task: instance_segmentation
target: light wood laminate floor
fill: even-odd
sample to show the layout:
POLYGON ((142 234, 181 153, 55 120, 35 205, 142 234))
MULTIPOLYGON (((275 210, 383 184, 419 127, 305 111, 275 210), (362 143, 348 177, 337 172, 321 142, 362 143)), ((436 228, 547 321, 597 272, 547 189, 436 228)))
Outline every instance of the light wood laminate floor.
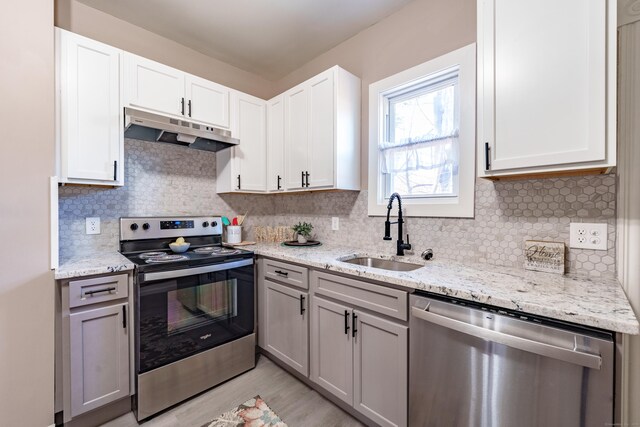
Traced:
MULTIPOLYGON (((140 425, 147 427, 199 427, 211 420, 216 416, 231 409, 259 394, 275 412, 291 427, 337 426, 354 427, 363 425, 355 419, 303 383, 298 380, 265 357, 261 355, 255 368, 209 391, 189 400, 154 418, 140 425)), ((134 427, 138 425, 132 412, 103 425, 109 427, 134 427)))

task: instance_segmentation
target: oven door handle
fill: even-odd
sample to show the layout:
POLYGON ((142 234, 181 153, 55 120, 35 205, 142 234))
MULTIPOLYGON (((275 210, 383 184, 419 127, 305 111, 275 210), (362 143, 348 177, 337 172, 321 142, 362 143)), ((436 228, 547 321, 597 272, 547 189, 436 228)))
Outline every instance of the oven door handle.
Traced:
POLYGON ((228 270, 251 265, 254 263, 253 258, 247 259, 210 265, 183 269, 158 272, 145 273, 143 282, 147 282, 160 280, 176 278, 195 275, 228 270))

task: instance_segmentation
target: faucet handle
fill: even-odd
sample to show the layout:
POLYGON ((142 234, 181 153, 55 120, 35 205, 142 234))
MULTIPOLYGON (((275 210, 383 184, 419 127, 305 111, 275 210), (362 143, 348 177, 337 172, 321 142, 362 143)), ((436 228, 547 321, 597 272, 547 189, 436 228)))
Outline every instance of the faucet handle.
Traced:
POLYGON ((409 234, 407 234, 406 247, 407 250, 411 250, 411 246, 409 236, 409 234))

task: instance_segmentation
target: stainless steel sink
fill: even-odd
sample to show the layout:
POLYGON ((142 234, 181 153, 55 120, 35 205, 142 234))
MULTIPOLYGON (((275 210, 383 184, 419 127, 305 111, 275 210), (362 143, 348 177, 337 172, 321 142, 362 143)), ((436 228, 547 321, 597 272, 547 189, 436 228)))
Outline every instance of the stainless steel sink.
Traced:
POLYGON ((343 262, 359 265, 376 268, 393 271, 411 271, 423 267, 423 265, 398 261, 381 259, 368 257, 358 257, 344 260, 343 262))

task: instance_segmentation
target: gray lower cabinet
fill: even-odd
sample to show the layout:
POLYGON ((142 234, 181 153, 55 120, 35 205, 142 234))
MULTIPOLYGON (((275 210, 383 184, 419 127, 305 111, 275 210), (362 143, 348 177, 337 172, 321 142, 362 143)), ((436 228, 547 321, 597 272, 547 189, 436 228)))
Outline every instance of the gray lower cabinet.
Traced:
POLYGON ((408 397, 408 327, 314 295, 311 306, 311 348, 311 380, 344 401, 361 413, 382 426, 407 426, 408 397))
POLYGON ((264 316, 264 340, 266 349, 280 360, 305 376, 309 376, 308 311, 308 293, 279 284, 265 278, 264 283, 264 302, 263 307, 265 311, 264 316))
POLYGON ((311 355, 310 359, 311 365, 311 380, 350 405, 353 405, 353 338, 351 334, 351 317, 352 311, 349 307, 317 297, 313 297, 311 305, 311 341, 310 345, 311 355))
POLYGON ((70 353, 71 416, 76 416, 109 403, 125 397, 129 395, 129 337, 125 319, 128 302, 121 303, 70 313, 70 333, 69 337, 70 353))
POLYGON ((360 412, 383 426, 407 426, 408 397, 408 327, 369 314, 354 310, 356 332, 354 342, 354 363, 353 367, 354 375, 354 398, 353 407, 360 412))

